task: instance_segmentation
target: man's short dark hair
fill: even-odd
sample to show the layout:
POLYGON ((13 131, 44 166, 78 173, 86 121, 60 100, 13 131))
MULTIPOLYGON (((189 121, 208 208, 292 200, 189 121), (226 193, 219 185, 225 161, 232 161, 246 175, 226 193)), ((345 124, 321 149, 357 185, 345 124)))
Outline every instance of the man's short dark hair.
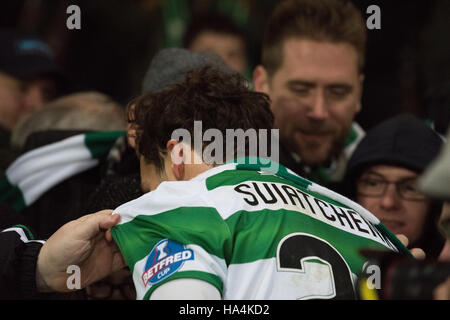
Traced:
POLYGON ((208 13, 210 14, 196 16, 192 18, 192 23, 188 27, 184 35, 183 40, 183 45, 185 48, 189 48, 195 40, 201 33, 206 32, 213 32, 218 34, 231 35, 236 37, 242 40, 245 46, 246 44, 246 37, 243 31, 236 25, 232 19, 225 15, 217 13, 208 13))
POLYGON ((366 27, 360 11, 349 1, 342 0, 286 0, 276 7, 266 27, 262 48, 262 63, 269 75, 273 75, 282 64, 283 58, 283 45, 286 40, 292 38, 299 38, 323 42, 342 43, 346 43, 354 47, 358 55, 358 68, 361 73, 363 70, 365 55, 366 35, 366 27))
MULTIPOLYGON (((202 133, 209 129, 218 129, 226 137, 226 129, 241 129, 245 131, 249 129, 272 129, 274 118, 270 108, 270 98, 265 94, 252 91, 249 87, 247 80, 237 73, 229 74, 207 66, 187 72, 183 82, 171 86, 160 92, 143 94, 135 102, 135 120, 137 127, 136 145, 138 154, 144 157, 147 163, 152 163, 161 171, 164 167, 164 157, 167 151, 166 144, 171 138, 173 132, 178 129, 187 129, 193 138, 194 134, 194 121, 202 121, 202 133)), ((247 155, 249 147, 247 142, 245 148, 247 155)), ((223 144, 223 150, 226 150, 225 138, 223 144)), ((203 143, 204 148, 211 142, 203 143)))

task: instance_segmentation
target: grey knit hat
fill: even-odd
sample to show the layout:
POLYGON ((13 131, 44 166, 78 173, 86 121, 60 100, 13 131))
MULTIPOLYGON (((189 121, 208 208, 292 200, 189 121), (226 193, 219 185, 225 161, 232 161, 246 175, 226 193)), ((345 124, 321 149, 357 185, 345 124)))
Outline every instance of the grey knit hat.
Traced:
POLYGON ((144 78, 142 88, 142 92, 158 92, 166 88, 167 86, 180 83, 184 80, 185 73, 190 70, 207 66, 210 66, 226 73, 237 73, 232 69, 223 61, 221 57, 211 52, 192 52, 186 49, 178 48, 166 48, 158 52, 153 58, 144 78))

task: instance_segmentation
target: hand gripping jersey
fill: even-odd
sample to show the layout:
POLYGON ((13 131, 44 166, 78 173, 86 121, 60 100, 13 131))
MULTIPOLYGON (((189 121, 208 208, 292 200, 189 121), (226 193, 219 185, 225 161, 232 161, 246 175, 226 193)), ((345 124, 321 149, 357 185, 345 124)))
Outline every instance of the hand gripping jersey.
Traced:
POLYGON ((275 173, 258 165, 230 163, 209 170, 189 181, 164 182, 155 190, 117 208, 114 213, 121 215, 121 223, 112 228, 111 232, 132 272, 138 299, 147 299, 158 286, 174 279, 191 278, 203 280, 215 286, 221 293, 223 299, 355 299, 354 283, 366 260, 358 252, 362 248, 408 252, 406 248, 372 215, 360 206, 344 197, 302 178, 280 165, 275 173))

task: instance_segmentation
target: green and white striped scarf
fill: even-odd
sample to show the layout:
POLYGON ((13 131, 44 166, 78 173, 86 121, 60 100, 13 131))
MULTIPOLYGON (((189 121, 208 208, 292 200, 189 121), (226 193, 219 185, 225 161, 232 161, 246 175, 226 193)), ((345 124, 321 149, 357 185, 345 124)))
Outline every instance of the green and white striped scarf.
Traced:
POLYGON ((0 179, 0 203, 5 203, 13 207, 16 211, 20 211, 26 207, 31 205, 47 191, 61 182, 77 174, 92 168, 99 164, 101 160, 105 158, 118 138, 124 135, 124 131, 110 131, 108 132, 96 132, 76 135, 54 143, 37 148, 26 153, 17 158, 8 168, 5 173, 0 179))

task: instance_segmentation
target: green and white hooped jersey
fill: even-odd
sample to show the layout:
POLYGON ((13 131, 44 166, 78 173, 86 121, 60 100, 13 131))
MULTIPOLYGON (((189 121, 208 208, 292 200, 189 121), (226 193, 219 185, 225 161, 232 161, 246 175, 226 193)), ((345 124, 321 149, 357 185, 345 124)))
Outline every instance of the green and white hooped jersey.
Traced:
POLYGON ((132 272, 138 299, 148 299, 153 291, 165 282, 181 278, 194 278, 209 282, 221 292, 223 299, 302 299, 355 298, 354 283, 366 260, 357 252, 363 248, 400 251, 407 251, 392 234, 372 215, 360 206, 348 199, 298 176, 280 165, 276 174, 257 165, 230 163, 209 170, 189 181, 164 182, 155 190, 117 208, 114 213, 121 215, 121 223, 112 228, 111 232, 132 272))

